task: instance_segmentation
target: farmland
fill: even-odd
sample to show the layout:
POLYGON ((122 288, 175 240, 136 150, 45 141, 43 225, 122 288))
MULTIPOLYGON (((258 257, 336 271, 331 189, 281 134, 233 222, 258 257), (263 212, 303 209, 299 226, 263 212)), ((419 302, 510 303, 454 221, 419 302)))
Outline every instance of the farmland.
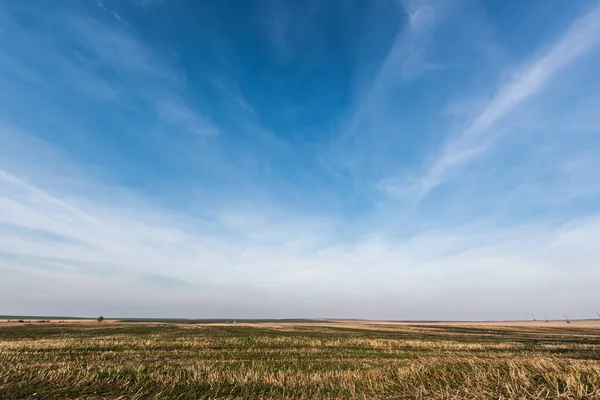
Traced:
POLYGON ((66 321, 43 323, 16 323, 0 322, 0 399, 40 398, 51 399, 76 398, 106 399, 123 398, 176 398, 185 399, 208 398, 247 399, 270 398, 410 399, 549 398, 600 398, 600 323, 461 324, 417 324, 334 322, 287 322, 187 324, 175 323, 66 321))

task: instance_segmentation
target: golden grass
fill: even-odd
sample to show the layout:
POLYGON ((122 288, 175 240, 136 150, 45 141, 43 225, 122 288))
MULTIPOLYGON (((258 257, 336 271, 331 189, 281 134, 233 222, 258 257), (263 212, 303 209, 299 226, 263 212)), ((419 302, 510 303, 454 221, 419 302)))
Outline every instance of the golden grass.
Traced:
POLYGON ((493 327, 390 325, 381 326, 326 323, 320 324, 241 324, 235 325, 63 324, 7 326, 0 328, 0 398, 90 398, 103 399, 126 398, 235 398, 256 399, 260 398, 413 399, 507 399, 568 398, 587 399, 600 398, 600 330, 591 327, 531 327, 499 326, 493 327))

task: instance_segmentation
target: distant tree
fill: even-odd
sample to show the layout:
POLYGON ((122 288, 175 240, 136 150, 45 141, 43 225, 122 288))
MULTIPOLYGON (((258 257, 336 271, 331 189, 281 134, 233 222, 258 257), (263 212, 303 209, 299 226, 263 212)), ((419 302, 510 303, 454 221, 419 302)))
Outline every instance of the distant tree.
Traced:
POLYGON ((103 322, 104 318, 103 316, 100 316, 97 318, 97 322, 103 322))

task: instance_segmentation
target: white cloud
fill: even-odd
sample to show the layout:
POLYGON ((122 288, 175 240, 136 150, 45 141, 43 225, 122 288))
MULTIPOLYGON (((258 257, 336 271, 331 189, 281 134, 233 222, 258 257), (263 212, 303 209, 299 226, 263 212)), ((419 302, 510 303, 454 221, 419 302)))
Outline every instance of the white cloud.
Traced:
POLYGON ((409 31, 411 36, 415 37, 419 36, 432 28, 439 13, 439 8, 436 8, 433 1, 419 0, 402 0, 400 3, 407 13, 409 25, 409 31))
POLYGON ((484 136, 491 127, 526 100, 537 94, 554 75, 591 50, 600 43, 600 5, 581 18, 574 22, 565 34, 546 51, 515 73, 510 81, 499 88, 481 112, 464 131, 449 140, 443 147, 423 176, 417 178, 416 183, 398 187, 397 183, 382 182, 381 187, 392 194, 414 196, 421 198, 444 181, 454 169, 466 164, 483 152, 490 146, 493 138, 484 136))
POLYGON ((75 42, 91 51, 95 57, 95 61, 107 66, 124 75, 135 75, 147 78, 161 78, 160 84, 181 85, 181 77, 171 68, 155 56, 153 48, 136 37, 133 32, 124 27, 112 25, 108 26, 93 18, 80 15, 76 17, 68 16, 64 18, 65 26, 75 42))
POLYGON ((204 117, 201 114, 194 111, 181 102, 174 100, 161 99, 155 103, 157 115, 166 122, 178 128, 201 135, 213 135, 218 133, 217 129, 204 117))
MULTIPOLYGON (((132 110, 147 109, 168 126, 204 135, 217 133, 217 128, 195 104, 185 101, 182 94, 187 90, 185 74, 178 70, 175 63, 150 44, 138 38, 135 30, 121 24, 109 24, 85 15, 72 15, 66 11, 55 16, 61 21, 62 31, 52 30, 52 34, 39 35, 36 30, 28 29, 8 12, 2 15, 13 36, 18 38, 18 48, 6 52, 10 55, 0 58, 0 66, 11 73, 16 71, 27 80, 61 93, 67 88, 83 96, 83 100, 98 102, 112 102, 128 112, 132 110), (71 43, 65 48, 64 36, 71 38, 71 43), (41 75, 32 73, 31 69, 41 65, 36 71, 43 71, 41 75), (106 74, 107 69, 112 73, 106 74)), ((52 23, 44 17, 38 16, 43 23, 52 23)), ((116 12, 112 10, 114 17, 123 20, 116 12)))
POLYGON ((226 84, 222 82, 224 80, 221 79, 213 81, 214 85, 225 93, 229 97, 240 106, 253 115, 257 115, 255 111, 250 105, 246 99, 242 94, 239 89, 235 88, 236 87, 232 83, 226 84))
MULTIPOLYGON (((85 301, 109 305, 102 297, 131 287, 131 296, 121 310, 130 309, 136 301, 149 304, 162 279, 165 283, 159 292, 172 298, 163 311, 169 315, 177 315, 177 309, 195 302, 213 302, 217 308, 238 304, 241 316, 249 317, 276 310, 278 316, 292 316, 292 309, 304 314, 318 311, 311 298, 327 303, 328 316, 404 318, 464 318, 496 308, 487 318, 517 318, 518 311, 506 306, 505 296, 517 295, 523 297, 519 309, 538 312, 540 305, 535 296, 523 296, 521 291, 533 290, 547 296, 544 312, 559 314, 565 306, 571 314, 584 316, 589 298, 571 298, 585 288, 585 282, 600 278, 594 261, 600 256, 589 240, 600 235, 600 217, 563 224, 536 223, 499 230, 491 224, 434 228, 404 239, 394 239, 375 233, 383 227, 369 226, 371 234, 358 234, 355 240, 345 241, 336 233, 339 228, 367 231, 366 226, 353 226, 348 223, 256 207, 245 209, 234 205, 207 211, 215 218, 208 220, 192 214, 167 212, 144 202, 120 206, 120 198, 93 198, 66 192, 58 196, 2 170, 0 185, 0 271, 4 276, 0 288, 3 298, 36 298, 34 292, 45 291, 45 302, 57 304, 66 299, 84 299, 77 314, 89 314, 96 310, 85 301), (480 297, 485 290, 491 291, 479 308, 473 306, 463 311, 435 308, 446 302, 468 302, 469 296, 480 297), (561 296, 550 296, 558 285, 564 286, 561 296), (51 289, 38 288, 40 278, 51 289), (565 262, 573 266, 569 269, 562 268, 565 262), (88 288, 88 296, 79 288, 88 288), (275 298, 278 306, 270 305, 275 298)), ((51 187, 53 180, 46 177, 43 182, 51 187)), ((206 311, 193 315, 212 315, 206 311)), ((10 312, 19 312, 16 305, 10 312)))
MULTIPOLYGON (((389 112, 389 96, 392 91, 432 70, 431 62, 427 60, 430 45, 438 26, 449 9, 455 5, 456 1, 438 2, 426 0, 405 0, 396 2, 398 6, 398 24, 395 36, 375 73, 370 77, 365 77, 356 88, 356 103, 342 122, 340 131, 321 158, 321 162, 334 176, 342 176, 348 172, 356 179, 356 170, 366 166, 373 157, 381 158, 381 154, 374 156, 376 152, 380 153, 378 144, 388 141, 396 134, 395 129, 397 113, 393 111, 389 112)), ((374 30, 379 29, 375 25, 374 30)))
POLYGON ((120 21, 123 21, 122 17, 114 10, 112 10, 113 15, 115 18, 116 19, 120 21))

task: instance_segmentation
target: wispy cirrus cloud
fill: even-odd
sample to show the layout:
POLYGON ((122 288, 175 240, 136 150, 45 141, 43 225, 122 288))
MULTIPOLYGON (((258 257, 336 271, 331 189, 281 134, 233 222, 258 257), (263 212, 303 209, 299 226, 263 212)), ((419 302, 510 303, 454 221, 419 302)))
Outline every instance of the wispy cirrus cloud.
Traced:
POLYGON ((566 33, 561 37, 547 50, 512 74, 512 78, 498 89, 480 113, 465 130, 453 137, 446 143, 422 176, 416 178, 416 182, 405 186, 399 186, 385 179, 380 186, 393 195, 422 197, 439 185, 456 169, 468 163, 485 151, 492 143, 495 137, 488 132, 495 124, 528 99, 540 92, 553 76, 600 44, 600 6, 597 6, 572 24, 566 33))
POLYGON ((181 85, 183 77, 170 65, 164 62, 151 46, 136 37, 133 30, 113 24, 104 23, 88 16, 65 14, 64 19, 68 31, 74 42, 88 51, 93 60, 106 66, 121 74, 146 78, 151 77, 161 79, 160 84, 181 85))
MULTIPOLYGON (((18 50, 13 53, 21 54, 22 58, 14 57, 3 64, 7 67, 21 71, 24 78, 36 83, 43 83, 50 87, 59 84, 70 88, 87 99, 119 102, 125 110, 142 107, 155 112, 155 116, 169 126, 188 132, 203 134, 216 132, 214 125, 196 106, 188 104, 179 93, 186 90, 185 76, 152 46, 138 38, 132 27, 99 20, 88 15, 65 12, 54 16, 62 21, 63 31, 39 39, 35 31, 25 27, 8 13, 4 13, 2 17, 11 34, 19 38, 18 50), (35 75, 25 72, 33 66, 44 63, 46 75, 35 75), (64 34, 72 40, 68 47, 60 41, 64 34), (58 81, 50 75, 60 77, 58 81)), ((42 25, 49 22, 48 16, 36 15, 42 25)))
MULTIPOLYGON (((364 185, 365 178, 380 167, 371 165, 374 155, 382 163, 390 156, 386 153, 398 132, 397 119, 402 110, 389 109, 389 99, 394 93, 402 92, 403 88, 428 73, 433 71, 432 62, 429 58, 431 44, 440 25, 446 24, 449 11, 453 9, 457 2, 453 1, 443 3, 426 0, 395 1, 396 25, 393 38, 378 64, 376 70, 361 79, 355 88, 355 102, 339 125, 339 131, 321 157, 322 165, 335 176, 342 177, 351 176, 353 180, 358 179, 364 185)), ((372 30, 376 31, 380 28, 373 25, 372 30)))
POLYGON ((233 85, 231 83, 227 84, 220 79, 213 81, 213 84, 229 97, 236 103, 241 107, 253 115, 257 115, 255 110, 250 105, 248 101, 243 96, 238 88, 232 87, 233 85))
POLYGON ((398 0, 399 4, 404 8, 408 17, 409 27, 409 34, 413 37, 417 37, 427 32, 434 25, 436 20, 439 16, 439 8, 436 8, 435 2, 424 0, 398 0))
POLYGON ((158 116, 164 121, 174 126, 187 131, 201 135, 213 135, 218 133, 218 130, 202 115, 192 110, 181 102, 174 100, 164 99, 156 102, 155 106, 158 116))
MULTIPOLYGON (((519 318, 541 310, 551 315, 564 311, 575 317, 583 314, 580 307, 590 299, 572 294, 590 291, 588 285, 570 277, 586 274, 590 283, 598 273, 593 260, 600 256, 590 241, 600 233, 599 219, 572 221, 566 224, 527 224, 506 229, 492 229, 489 223, 467 225, 447 230, 433 229, 402 240, 395 240, 376 234, 360 235, 350 243, 336 236, 336 220, 278 213, 273 207, 252 207, 243 213, 237 202, 232 209, 225 204, 208 212, 204 218, 165 210, 142 201, 125 202, 123 197, 95 198, 63 190, 59 196, 3 170, 0 175, 0 271, 12 279, 0 281, 2 302, 15 312, 33 312, 28 303, 36 296, 25 298, 14 282, 27 281, 28 287, 49 286, 55 289, 44 292, 53 299, 49 308, 36 304, 36 310, 47 312, 63 301, 86 298, 68 309, 74 314, 85 315, 99 308, 119 316, 137 301, 150 304, 146 299, 159 293, 168 300, 160 310, 167 315, 239 317, 342 316, 381 318, 495 318, 519 318), (517 297, 522 314, 499 300, 504 296, 517 297), (487 298, 477 308, 468 306, 471 297, 480 296, 484 290, 487 298), (127 293, 126 305, 120 308, 109 299, 123 297, 127 293), (533 297, 521 298, 519 293, 535 291, 544 304, 533 297), (574 267, 567 272, 559 267, 565 259, 574 267), (285 297, 274 306, 270 299, 285 297), (554 293, 559 284, 561 296, 554 293), (455 305, 446 309, 441 303, 455 305), (194 312, 192 304, 201 305, 194 312)), ((152 315, 149 310, 136 315, 152 315)))
POLYGON ((373 79, 356 109, 348 126, 341 135, 341 141, 350 135, 356 134, 357 126, 367 113, 371 113, 376 106, 381 102, 381 97, 400 81, 405 74, 412 74, 422 56, 425 51, 427 37, 435 27, 436 20, 442 12, 441 6, 425 0, 410 0, 398 2, 408 21, 407 27, 398 27, 398 32, 373 79))

